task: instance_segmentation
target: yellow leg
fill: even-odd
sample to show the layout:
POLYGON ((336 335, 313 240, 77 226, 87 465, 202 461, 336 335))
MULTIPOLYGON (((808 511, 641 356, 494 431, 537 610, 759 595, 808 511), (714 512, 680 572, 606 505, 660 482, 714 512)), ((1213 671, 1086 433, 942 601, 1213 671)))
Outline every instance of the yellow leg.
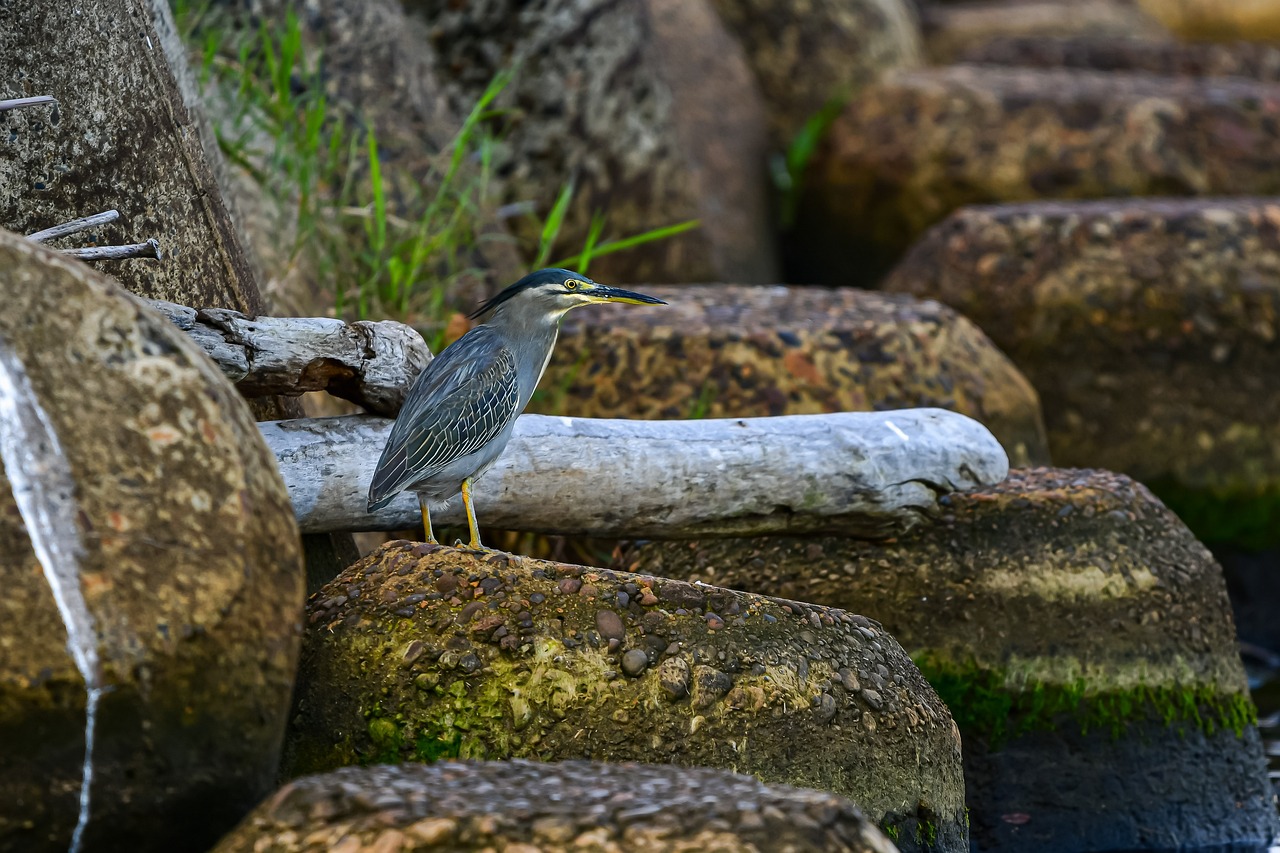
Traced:
POLYGON ((480 540, 479 532, 471 495, 471 478, 463 479, 461 491, 470 532, 470 540, 469 547, 476 550, 487 550, 480 540))
POLYGON ((428 502, 420 494, 418 497, 423 523, 425 537, 424 542, 431 544, 439 544, 434 537, 430 516, 430 512, 428 502))

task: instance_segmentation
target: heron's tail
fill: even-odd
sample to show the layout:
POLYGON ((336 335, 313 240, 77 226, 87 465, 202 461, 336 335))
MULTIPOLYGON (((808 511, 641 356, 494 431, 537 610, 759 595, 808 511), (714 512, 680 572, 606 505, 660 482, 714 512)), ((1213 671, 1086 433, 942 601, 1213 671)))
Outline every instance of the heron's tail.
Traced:
POLYGON ((376 499, 370 498, 367 505, 367 512, 371 514, 383 508, 392 502, 398 494, 398 491, 389 495, 376 499))

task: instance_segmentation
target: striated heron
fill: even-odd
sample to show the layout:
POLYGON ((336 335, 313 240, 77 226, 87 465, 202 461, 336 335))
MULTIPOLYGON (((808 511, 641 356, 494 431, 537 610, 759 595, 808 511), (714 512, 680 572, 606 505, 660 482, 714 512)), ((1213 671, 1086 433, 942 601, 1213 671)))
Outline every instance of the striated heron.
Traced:
POLYGON ((417 493, 427 542, 435 543, 428 504, 462 494, 470 533, 470 547, 482 550, 471 494, 471 483, 495 463, 510 439, 517 416, 524 410, 550 359, 564 313, 576 307, 596 303, 666 304, 660 299, 595 283, 582 275, 563 269, 542 269, 526 276, 480 306, 471 316, 485 320, 440 353, 415 380, 398 415, 374 474, 369 492, 368 509, 372 514, 405 490, 417 493))

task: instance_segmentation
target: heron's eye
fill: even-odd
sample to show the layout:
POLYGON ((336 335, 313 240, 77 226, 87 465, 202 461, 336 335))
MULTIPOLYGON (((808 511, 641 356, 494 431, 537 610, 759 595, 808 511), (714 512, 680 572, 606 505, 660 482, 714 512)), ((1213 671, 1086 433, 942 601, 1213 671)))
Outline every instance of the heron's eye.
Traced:
POLYGON ((580 281, 571 279, 564 282, 564 287, 568 290, 575 290, 580 286, 580 281))

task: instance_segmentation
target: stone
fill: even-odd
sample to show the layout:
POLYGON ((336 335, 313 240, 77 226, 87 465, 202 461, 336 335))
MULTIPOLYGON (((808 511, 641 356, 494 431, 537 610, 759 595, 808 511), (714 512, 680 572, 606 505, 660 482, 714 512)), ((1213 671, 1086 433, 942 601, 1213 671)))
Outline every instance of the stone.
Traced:
POLYGON ((807 279, 835 283, 860 282, 881 275, 924 230, 964 204, 1141 196, 1263 195, 1280 191, 1280 174, 1272 166, 1280 157, 1280 85, 1238 79, 1177 79, 1147 75, 979 66, 954 67, 888 75, 882 83, 867 89, 834 124, 809 171, 797 221, 811 269, 807 279))
POLYGON ((1049 461, 1036 391, 1008 360, 969 320, 937 303, 844 288, 681 285, 646 289, 671 303, 660 311, 621 315, 605 306, 594 312, 571 312, 529 411, 585 417, 656 419, 769 416, 847 411, 879 411, 918 406, 939 407, 965 414, 989 427, 1016 466, 1049 461))
POLYGON ((831 794, 762 783, 748 776, 708 769, 569 761, 553 763, 516 760, 499 762, 443 761, 428 765, 352 767, 290 781, 215 848, 214 853, 291 853, 318 849, 374 851, 504 851, 518 853, 595 850, 693 851, 698 850, 744 853, 761 850, 785 850, 797 853, 893 853, 898 849, 846 799, 831 794))
POLYGON ((1220 3, 1215 0, 1139 0, 1140 6, 1182 38, 1223 40, 1240 39, 1264 41, 1280 39, 1280 3, 1275 0, 1234 0, 1230 3, 1220 3))
POLYGON ((648 657, 644 651, 637 649, 631 649, 623 654, 621 660, 621 666, 622 670, 627 676, 635 678, 643 674, 648 665, 648 657))
POLYGON ((574 759, 733 768, 769 783, 815 787, 851 799, 906 850, 967 851, 958 738, 947 711, 895 641, 874 622, 846 612, 681 582, 516 557, 500 568, 467 551, 396 541, 355 564, 312 598, 284 770, 288 777, 356 763, 418 761, 452 757, 574 759), (460 633, 454 627, 461 610, 477 607, 506 621, 516 642, 497 642, 460 633), (599 609, 612 608, 626 626, 627 643, 615 651, 593 637, 599 609), (880 708, 844 688, 836 672, 844 666, 880 690, 880 708), (664 684, 677 669, 666 662, 680 659, 693 675, 690 695, 676 699, 664 684), (621 677, 622 657, 634 650, 645 650, 655 664, 634 677, 621 677), (629 584, 654 593, 657 605, 618 604, 616 594, 629 584), (446 667, 446 658, 468 652, 480 658, 481 666, 467 678, 446 667), (837 711, 826 723, 815 717, 810 704, 825 693, 837 702, 837 711), (449 599, 434 591, 441 578, 453 575, 462 594, 449 599), (405 667, 402 651, 411 640, 422 641, 429 650, 405 667), (725 627, 709 631, 704 613, 722 614, 725 627), (530 614, 522 628, 514 617, 514 606, 530 614), (492 592, 480 592, 489 577, 502 581, 492 592), (564 592, 568 580, 582 581, 578 592, 564 592))
POLYGON ((1041 395, 1054 460, 1063 465, 1095 464, 1127 473, 1149 485, 1206 540, 1259 547, 1280 544, 1280 346, 1280 198, 1239 198, 1218 200, 1133 200, 1012 205, 962 209, 924 236, 883 284, 887 289, 942 301, 973 319, 1026 374, 1041 395))
MULTIPOLYGON (((518 72, 494 105, 511 111, 494 164, 503 202, 535 205, 538 217, 546 217, 561 188, 572 181, 576 190, 552 257, 580 252, 595 212, 607 212, 607 236, 625 236, 698 218, 701 227, 675 237, 592 260, 592 276, 613 282, 773 280, 776 268, 764 177, 767 134, 763 104, 744 54, 719 21, 707 0, 645 0, 629 3, 556 0, 531 8, 516 0, 478 0, 461 5, 448 0, 414 0, 406 5, 427 20, 445 91, 458 114, 466 114, 497 73, 519 64, 518 72)), ((536 240, 541 227, 528 218, 512 225, 536 240)))
POLYGON ((38 0, 8 7, 0 34, 0 88, 7 96, 56 95, 58 104, 0 112, 0 227, 25 234, 112 208, 121 213, 119 222, 55 242, 60 246, 141 243, 155 238, 167 260, 95 261, 135 294, 203 307, 226 307, 255 315, 262 307, 249 264, 216 177, 222 167, 216 141, 198 109, 194 85, 167 3, 160 0, 103 0, 82 7, 38 0))
POLYGON ((1139 39, 1116 36, 1082 36, 1069 38, 1031 37, 995 39, 969 49, 963 58, 966 63, 971 63, 1046 68, 1072 68, 1110 72, 1140 72, 1168 76, 1213 77, 1240 77, 1267 82, 1280 82, 1280 47, 1270 43, 1236 42, 1229 44, 1139 39))
POLYGON ((916 12, 909 0, 840 0, 836 2, 797 4, 781 0, 712 0, 717 12, 730 32, 741 43, 765 101, 773 147, 784 150, 809 119, 834 98, 847 97, 889 69, 915 67, 921 64, 921 37, 916 12))
POLYGON ((0 850, 67 850, 78 824, 84 849, 173 850, 210 845, 274 786, 297 654, 304 575, 289 497, 243 400, 212 363, 172 323, 85 265, 8 232, 0 232, 0 401, 0 552, 0 744, 0 850), (82 812, 82 787, 91 775, 87 806, 82 812))
POLYGON ((1154 18, 1129 0, 980 0, 953 4, 927 3, 922 10, 926 54, 934 64, 951 63, 968 51, 998 38, 1029 37, 1107 36, 1152 40, 1168 39, 1168 31, 1154 18))
MULTIPOLYGON (((1122 475, 1094 470, 1040 468, 1014 472, 1003 484, 947 497, 948 514, 936 527, 883 544, 835 538, 769 538, 644 544, 623 555, 626 568, 836 606, 856 606, 900 640, 952 709, 963 736, 967 795, 974 849, 993 851, 1139 850, 1209 848, 1229 842, 1265 848, 1277 825, 1253 707, 1241 664, 1221 570, 1188 529, 1143 486, 1122 475)), ((880 692, 875 673, 860 671, 846 688, 880 692)))

